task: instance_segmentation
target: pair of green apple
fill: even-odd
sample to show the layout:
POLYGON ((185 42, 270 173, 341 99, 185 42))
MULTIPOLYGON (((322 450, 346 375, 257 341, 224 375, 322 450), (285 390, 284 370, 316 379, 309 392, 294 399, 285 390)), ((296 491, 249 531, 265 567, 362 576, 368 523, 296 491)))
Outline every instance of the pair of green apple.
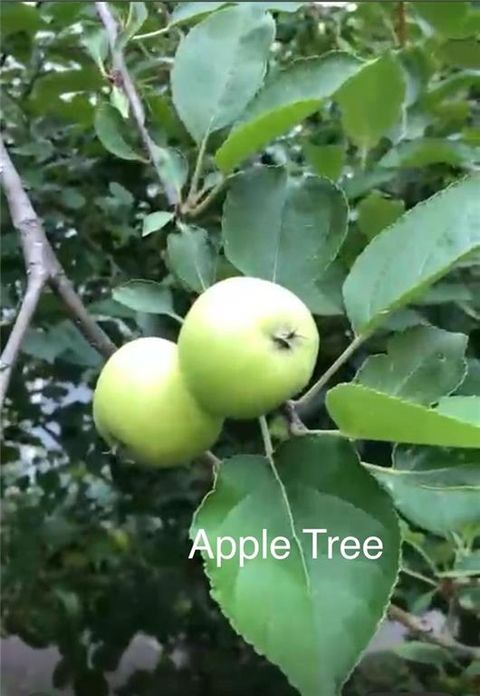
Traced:
POLYGON ((177 345, 164 339, 152 337, 137 339, 121 347, 108 361, 101 372, 94 395, 94 419, 98 431, 109 444, 125 450, 129 457, 141 463, 157 466, 172 466, 195 458, 211 446, 219 436, 224 418, 244 419, 257 417, 272 410, 302 390, 310 380, 318 352, 319 336, 311 313, 301 300, 290 291, 274 283, 254 278, 233 277, 213 285, 198 298, 185 318, 177 345))

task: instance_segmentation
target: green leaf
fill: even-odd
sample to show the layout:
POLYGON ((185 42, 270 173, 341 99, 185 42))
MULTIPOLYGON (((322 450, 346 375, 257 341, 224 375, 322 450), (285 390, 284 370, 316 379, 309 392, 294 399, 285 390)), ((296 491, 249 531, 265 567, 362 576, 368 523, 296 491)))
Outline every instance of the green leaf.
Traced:
POLYGON ((391 150, 380 160, 379 165, 383 167, 401 168, 424 167, 439 163, 445 163, 453 166, 468 167, 480 162, 480 148, 471 146, 459 141, 451 141, 439 138, 424 138, 408 142, 404 142, 391 150))
POLYGON ((110 101, 113 107, 119 112, 123 119, 128 119, 129 113, 129 102, 124 91, 115 85, 113 85, 110 95, 110 101))
POLYGON ((379 191, 372 191, 366 198, 362 200, 358 207, 358 225, 362 233, 370 240, 372 239, 384 229, 394 223, 403 213, 405 209, 405 205, 403 201, 384 197, 379 191))
POLYGON ((2 9, 1 36, 4 37, 17 32, 24 32, 30 34, 35 34, 44 24, 36 7, 19 2, 8 2, 3 4, 2 9))
POLYGON ((200 293, 206 289, 214 282, 217 256, 216 251, 209 239, 208 233, 203 229, 196 227, 182 224, 179 232, 170 234, 167 239, 167 259, 169 268, 182 282, 188 288, 200 293))
POLYGON ((101 364, 102 359, 98 352, 91 346, 73 323, 69 321, 63 321, 51 328, 50 332, 55 342, 62 348, 59 357, 65 361, 86 367, 97 367, 101 364))
POLYGON ((194 519, 191 536, 202 528, 214 548, 220 537, 229 536, 236 540, 248 536, 261 542, 263 529, 270 538, 283 535, 290 543, 290 555, 282 560, 257 557, 240 566, 238 557, 223 562, 220 567, 204 553, 205 566, 212 586, 212 594, 236 631, 262 655, 281 669, 302 696, 336 696, 377 627, 387 605, 398 570, 399 556, 399 534, 397 521, 389 499, 360 466, 355 452, 349 443, 337 437, 325 436, 295 438, 282 445, 275 457, 275 470, 263 456, 239 455, 221 464, 214 489, 205 499, 194 519), (320 527, 333 536, 351 537, 352 529, 361 543, 371 535, 382 539, 384 552, 377 560, 346 560, 335 546, 331 559, 327 558, 325 536, 319 538, 319 558, 313 559, 311 537, 302 530, 320 527))
POLYGON ((46 331, 42 331, 34 329, 29 330, 22 345, 22 351, 37 359, 44 360, 52 364, 55 360, 60 358, 74 364, 89 367, 96 367, 100 362, 100 356, 90 345, 74 325, 69 321, 63 321, 52 326, 46 331))
POLYGON ((346 155, 345 148, 341 145, 325 145, 321 146, 310 143, 304 143, 302 150, 308 163, 312 168, 315 174, 319 176, 326 177, 336 182, 341 175, 346 155))
POLYGON ((320 316, 331 316, 344 314, 343 300, 342 295, 342 287, 346 276, 346 272, 341 262, 337 259, 323 272, 321 276, 315 283, 315 313, 320 316))
POLYGON ((274 23, 271 16, 253 7, 237 6, 213 14, 192 29, 179 45, 171 75, 173 101, 179 115, 192 137, 198 142, 211 133, 230 124, 239 116, 254 95, 263 80, 269 49, 274 37, 274 23))
POLYGON ((83 207, 87 203, 86 199, 80 191, 74 188, 63 187, 60 195, 60 199, 63 205, 68 208, 72 210, 78 210, 83 207))
POLYGON ((38 78, 33 86, 32 97, 34 101, 46 101, 54 99, 66 94, 86 92, 96 92, 102 89, 104 85, 103 77, 93 65, 89 64, 81 69, 71 69, 60 71, 51 72, 38 78))
POLYGON ((133 196, 130 191, 116 181, 111 181, 109 184, 109 190, 116 204, 120 207, 131 208, 134 204, 135 200, 133 196))
POLYGON ((95 130, 98 137, 102 144, 107 150, 121 159, 145 161, 141 156, 136 153, 126 141, 123 136, 121 130, 121 118, 117 110, 111 105, 104 103, 97 108, 95 115, 95 130))
POLYGON ((225 0, 221 1, 208 1, 204 2, 200 1, 192 2, 179 2, 174 9, 170 19, 169 26, 181 25, 181 24, 190 22, 192 20, 196 20, 204 15, 209 14, 226 5, 228 3, 225 0))
MULTIPOLYGON (((299 2, 292 2, 281 0, 255 0, 249 4, 263 8, 262 9, 280 12, 294 13, 304 5, 307 4, 305 1, 299 2)), ((238 4, 247 4, 242 1, 244 0, 239 0, 238 4)))
POLYGON ((480 396, 480 360, 471 358, 472 359, 467 360, 467 374, 464 381, 462 383, 456 393, 459 395, 474 396, 480 396))
POLYGON ((172 294, 170 289, 159 284, 153 281, 143 280, 131 280, 124 284, 113 289, 112 296, 115 301, 135 311, 150 314, 164 314, 172 317, 178 319, 178 315, 174 312, 172 294))
POLYGON ((306 2, 290 2, 281 0, 268 2, 268 1, 263 2, 259 1, 250 3, 243 1, 235 3, 229 3, 224 0, 219 2, 214 1, 184 2, 179 2, 176 6, 171 16, 169 26, 179 25, 185 23, 201 18, 228 4, 254 5, 254 6, 264 10, 268 10, 291 13, 295 12, 306 2))
POLYGON ((458 40, 451 40, 446 42, 439 47, 438 52, 441 58, 450 65, 454 67, 468 69, 476 69, 480 68, 480 41, 473 38, 458 40))
POLYGON ((440 646, 419 641, 409 641, 394 646, 392 649, 395 655, 405 660, 438 667, 442 667, 446 663, 454 661, 448 650, 440 646))
POLYGON ((393 456, 393 466, 396 471, 430 474, 431 478, 430 485, 444 486, 443 477, 445 473, 458 475, 454 472, 461 472, 462 481, 457 481, 457 485, 467 485, 480 484, 477 478, 477 468, 480 463, 480 452, 474 449, 443 448, 439 447, 397 445, 394 449, 393 456))
POLYGON ((389 182, 394 178, 395 174, 392 170, 379 167, 375 168, 367 172, 360 170, 355 171, 351 178, 348 178, 342 182, 347 199, 355 199, 363 195, 370 193, 373 188, 389 182))
POLYGON ((187 180, 188 176, 188 163, 186 158, 182 152, 176 149, 169 147, 163 148, 155 145, 154 150, 155 154, 154 165, 161 179, 169 189, 169 195, 171 201, 178 202, 181 198, 181 191, 187 180))
POLYGON ((366 64, 360 71, 344 84, 338 93, 337 99, 342 110, 342 119, 345 130, 352 140, 361 148, 368 149, 374 147, 378 142, 401 118, 406 87, 404 73, 402 68, 396 58, 391 54, 387 54, 366 64), (378 100, 381 94, 381 106, 378 100))
POLYGON ((358 384, 340 384, 327 392, 326 403, 330 415, 342 432, 351 438, 453 447, 480 448, 480 428, 434 410, 384 394, 358 384))
POLYGON ((361 368, 356 377, 357 382, 371 389, 427 406, 437 402, 439 398, 453 392, 462 381, 466 373, 466 362, 464 358, 468 337, 462 334, 449 332, 433 327, 415 327, 391 338, 387 347, 388 355, 377 355, 369 357, 361 368))
POLYGON ((95 317, 108 318, 113 317, 123 319, 125 318, 130 319, 135 319, 135 311, 111 299, 104 299, 89 304, 87 308, 90 314, 95 317))
POLYGON ((446 37, 456 38, 468 35, 468 25, 467 20, 471 4, 470 2, 459 0, 442 0, 442 2, 435 2, 427 1, 415 2, 413 6, 416 12, 420 17, 428 22, 431 26, 442 35, 446 37))
POLYGON ((466 302, 471 302, 473 298, 472 295, 473 289, 462 283, 458 282, 454 282, 444 281, 437 284, 428 289, 416 303, 420 305, 435 305, 450 302, 455 302, 459 303, 466 302))
POLYGON ((436 83, 432 86, 424 97, 425 103, 430 107, 447 98, 451 98, 468 92, 471 87, 480 86, 480 72, 476 70, 468 70, 455 73, 436 83))
MULTIPOLYGON (((469 575, 480 575, 480 550, 470 552, 468 556, 461 557, 457 559, 453 573, 458 573, 458 575, 468 576, 469 575)), ((478 666, 480 667, 480 662, 478 666)))
POLYGON ((364 333, 372 330, 386 315, 416 298, 427 288, 447 273, 459 260, 466 259, 480 248, 480 195, 480 176, 476 174, 460 181, 445 189, 418 205, 377 236, 357 258, 344 285, 344 297, 347 313, 356 333, 364 333))
POLYGON ((353 75, 358 72, 362 64, 360 60, 349 54, 340 52, 333 52, 324 56, 298 60, 285 69, 273 74, 248 108, 241 121, 234 129, 215 155, 217 166, 224 171, 229 171, 250 155, 260 150, 270 141, 289 130, 319 108, 322 100, 331 96, 353 75))
POLYGON ((437 407, 437 411, 445 415, 453 417, 457 419, 480 427, 480 396, 456 396, 445 397, 441 399, 437 407))
POLYGON ((97 65, 102 74, 105 72, 104 62, 108 55, 108 39, 106 33, 103 29, 95 29, 84 33, 81 39, 82 44, 93 59, 97 65))
POLYGON ((347 204, 341 191, 329 180, 313 176, 297 179, 289 178, 286 169, 273 167, 258 167, 246 171, 235 178, 228 194, 224 207, 222 224, 226 257, 245 274, 274 281, 292 290, 315 312, 320 309, 322 295, 317 285, 325 271, 337 255, 346 234, 347 204))
POLYGON ((396 507, 411 523, 435 534, 447 537, 451 536, 452 531, 458 532, 480 519, 480 487, 479 483, 480 451, 473 449, 445 449, 430 447, 412 447, 400 446, 395 448, 393 458, 393 468, 384 468, 371 465, 366 465, 369 470, 387 489, 392 496, 396 507))
POLYGON ((174 213, 165 211, 158 211, 148 215, 144 217, 143 222, 143 226, 142 237, 146 237, 154 232, 162 229, 166 225, 175 217, 174 213))
POLYGON ((139 30, 141 28, 148 17, 148 11, 145 2, 129 2, 129 10, 127 22, 124 28, 117 38, 116 46, 119 50, 123 49, 130 40, 139 30))
POLYGON ((21 346, 22 352, 36 359, 45 361, 52 364, 62 351, 64 347, 58 343, 57 338, 51 331, 46 331, 30 328, 27 332, 21 346))

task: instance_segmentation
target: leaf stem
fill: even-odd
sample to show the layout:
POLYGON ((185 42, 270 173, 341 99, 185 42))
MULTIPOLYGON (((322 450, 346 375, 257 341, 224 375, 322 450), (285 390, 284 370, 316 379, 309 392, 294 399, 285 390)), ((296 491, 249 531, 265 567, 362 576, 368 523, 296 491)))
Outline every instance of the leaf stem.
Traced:
POLYGON ((291 533, 297 547, 301 562, 308 594, 310 594, 311 590, 310 579, 307 563, 301 542, 296 530, 293 513, 286 489, 276 467, 273 455, 273 447, 267 421, 265 416, 260 416, 259 420, 266 457, 268 461, 274 477, 279 487, 280 491, 285 507, 290 527, 291 533))
POLYGON ((304 431, 296 434, 301 436, 312 435, 330 435, 349 440, 353 439, 350 436, 346 435, 339 430, 321 429, 315 429, 311 430, 307 429, 304 431))
POLYGON ((421 546, 406 536, 404 539, 404 543, 408 544, 424 561, 433 574, 433 575, 438 576, 438 569, 433 561, 421 546))
POLYGON ((211 467, 215 473, 220 466, 221 460, 211 451, 207 450, 199 457, 199 461, 211 467))
POLYGON ((205 154, 209 136, 209 132, 207 131, 200 144, 194 171, 192 176, 191 183, 187 199, 186 208, 194 201, 198 189, 198 185, 202 171, 205 154))
POLYGON ((366 339, 368 335, 359 335, 351 342, 343 352, 310 389, 299 399, 293 402, 295 407, 298 412, 304 411, 316 398, 322 389, 330 379, 366 339))
POLYGON ((171 26, 167 26, 149 33, 141 34, 137 35, 133 37, 133 40, 138 41, 140 40, 152 38, 166 33, 170 30, 171 26))
POLYGON ((227 180, 226 178, 223 178, 216 186, 212 188, 209 194, 201 201, 195 206, 184 211, 186 213, 191 217, 196 217, 208 208, 208 207, 218 194, 223 188, 227 180))
POLYGON ((434 587, 434 588, 438 588, 438 584, 432 579, 418 572, 412 570, 405 566, 401 566, 401 572, 412 577, 422 581, 434 587))

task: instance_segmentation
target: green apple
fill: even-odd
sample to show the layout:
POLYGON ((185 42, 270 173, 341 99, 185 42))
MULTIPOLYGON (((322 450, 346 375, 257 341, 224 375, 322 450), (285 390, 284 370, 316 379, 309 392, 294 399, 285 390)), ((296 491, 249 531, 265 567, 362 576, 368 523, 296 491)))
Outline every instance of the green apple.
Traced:
POLYGON ((195 302, 188 313, 181 330, 178 343, 180 368, 188 386, 201 405, 212 414, 239 419, 257 417, 272 410, 302 390, 310 380, 316 361, 319 343, 318 331, 310 311, 296 295, 283 287, 268 281, 247 277, 232 277, 217 283, 204 292, 195 302))
POLYGON ((222 419, 209 414, 199 406, 187 388, 179 369, 177 346, 171 342, 155 336, 135 340, 124 345, 107 361, 99 377, 94 394, 93 413, 96 427, 101 436, 112 446, 117 446, 138 463, 161 467, 183 463, 201 454, 216 441, 222 426, 222 419))

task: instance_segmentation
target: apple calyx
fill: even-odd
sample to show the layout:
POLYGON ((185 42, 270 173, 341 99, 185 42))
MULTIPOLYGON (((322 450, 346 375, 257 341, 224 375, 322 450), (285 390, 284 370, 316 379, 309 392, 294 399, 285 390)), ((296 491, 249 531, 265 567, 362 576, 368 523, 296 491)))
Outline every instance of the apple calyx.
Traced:
POLYGON ((287 329, 283 329, 272 335, 272 339, 276 347, 282 350, 289 350, 293 349, 294 345, 300 337, 295 330, 287 329))

